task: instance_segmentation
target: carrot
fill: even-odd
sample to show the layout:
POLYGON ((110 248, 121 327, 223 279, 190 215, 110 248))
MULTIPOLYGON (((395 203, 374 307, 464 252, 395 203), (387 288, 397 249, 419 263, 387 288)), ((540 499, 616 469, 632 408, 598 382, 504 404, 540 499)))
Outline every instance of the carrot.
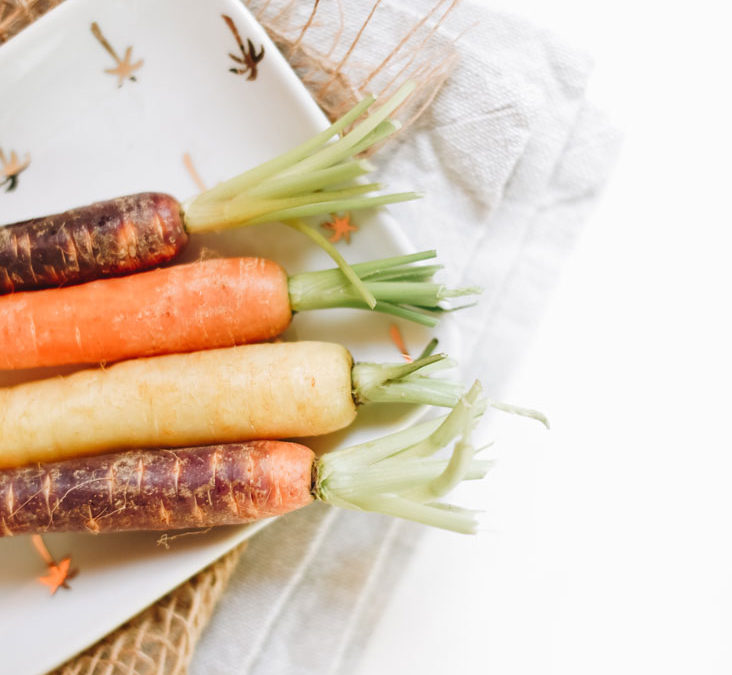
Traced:
MULTIPOLYGON (((65 288, 0 296, 0 368, 11 369, 81 363, 110 362, 133 357, 192 351, 268 340, 285 331, 294 312, 327 307, 366 307, 339 269, 296 275, 290 278, 277 263, 257 258, 217 259, 159 269, 116 279, 107 279, 65 288)), ((431 251, 353 266, 378 300, 375 309, 428 325, 435 325, 441 299, 476 291, 472 289, 452 290, 428 281, 438 266, 414 266, 410 263, 435 256, 431 251)))
POLYGON ((319 460, 307 446, 275 440, 168 450, 134 450, 0 471, 0 536, 66 531, 111 532, 127 530, 160 530, 244 523, 289 512, 317 500, 348 508, 381 512, 460 532, 475 532, 475 513, 435 502, 462 480, 483 478, 491 462, 477 460, 468 434, 485 408, 477 383, 446 417, 425 422, 381 439, 325 454, 319 460), (458 438, 451 459, 432 459, 433 453, 458 438))
POLYGON ((97 203, 63 213, 25 221, 0 228, 0 292, 5 293, 79 283, 105 276, 114 276, 156 266, 178 255, 189 240, 183 225, 180 206, 172 196, 156 193, 143 193, 97 203))
POLYGON ((123 448, 182 446, 272 438, 288 438, 321 435, 346 427, 354 421, 358 404, 373 402, 423 403, 448 406, 455 405, 462 390, 456 383, 423 375, 445 364, 444 355, 431 355, 406 364, 353 363, 350 353, 340 345, 321 342, 296 342, 252 345, 123 361, 110 367, 80 371, 67 376, 33 381, 0 390, 0 468, 92 454, 123 448))
POLYGON ((189 234, 280 220, 305 233, 333 257, 370 306, 376 302, 330 242, 300 219, 304 217, 370 207, 415 198, 417 193, 363 196, 381 187, 375 183, 357 183, 356 179, 374 169, 368 162, 353 157, 386 138, 399 127, 387 117, 413 92, 413 83, 403 87, 376 111, 335 142, 327 142, 355 123, 374 101, 368 96, 327 129, 299 146, 219 185, 182 204, 169 195, 146 193, 101 202, 63 213, 13 224, 0 229, 0 294, 79 283, 92 279, 125 274, 152 267, 174 258, 187 243, 189 234))
POLYGON ((313 500, 311 488, 314 453, 305 446, 277 441, 254 441, 243 444, 231 444, 169 450, 136 450, 0 471, 0 533, 6 536, 24 533, 83 530, 94 532, 172 529, 234 524, 279 515, 308 504, 313 500))

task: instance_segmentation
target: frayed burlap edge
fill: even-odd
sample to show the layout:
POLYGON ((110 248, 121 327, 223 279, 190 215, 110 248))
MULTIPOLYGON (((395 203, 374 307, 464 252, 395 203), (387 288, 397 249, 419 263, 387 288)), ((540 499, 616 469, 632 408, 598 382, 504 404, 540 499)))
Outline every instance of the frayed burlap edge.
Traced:
MULTIPOLYGON (((295 0, 244 0, 248 7, 263 26, 329 118, 336 119, 367 92, 383 99, 409 79, 417 84, 415 91, 397 113, 404 129, 417 119, 430 103, 454 66, 457 52, 452 42, 435 44, 434 35, 458 4, 460 0, 436 0, 426 15, 416 17, 395 44, 377 45, 367 41, 369 28, 383 0, 374 0, 370 3, 336 1, 338 19, 332 27, 332 41, 324 46, 310 36, 319 21, 332 21, 332 2, 329 6, 331 14, 323 20, 319 0, 312 0, 305 18, 297 16, 304 3, 296 4, 295 0), (344 35, 344 15, 346 11, 358 15, 356 33, 350 36, 344 35), (362 53, 368 53, 369 68, 360 67, 362 53)), ((186 673, 196 644, 247 544, 242 544, 57 670, 54 675, 148 675, 155 673, 175 675, 186 673)), ((0 0, 0 44, 8 40, 63 0, 0 0)))
POLYGON ((0 0, 0 44, 8 40, 38 18, 54 7, 60 4, 64 0, 0 0))
POLYGON ((156 674, 179 675, 186 672, 196 644, 229 580, 232 573, 245 547, 246 542, 225 555, 122 626, 54 672, 53 675, 150 675, 156 674))
MULTIPOLYGON (((424 15, 415 15, 414 22, 406 27, 394 44, 375 44, 369 40, 369 30, 382 5, 382 0, 363 3, 358 0, 327 2, 329 12, 325 19, 320 19, 324 11, 319 0, 308 3, 291 0, 243 0, 255 17, 260 22, 329 118, 334 119, 341 115, 366 93, 373 93, 381 99, 394 92, 403 82, 410 80, 417 85, 416 90, 397 113, 404 129, 413 122, 426 108, 449 75, 457 60, 457 51, 452 43, 445 44, 434 40, 435 33, 448 19, 461 0, 437 0, 424 15), (321 45, 319 40, 310 40, 310 34, 322 20, 333 21, 334 8, 337 17, 329 44, 321 45), (354 35, 344 35, 344 18, 346 11, 358 27, 354 35), (308 6, 308 14, 303 17, 296 10, 308 6), (365 71, 362 66, 365 61, 370 65, 365 71)), ((0 44, 8 40, 63 0, 0 0, 0 44)))

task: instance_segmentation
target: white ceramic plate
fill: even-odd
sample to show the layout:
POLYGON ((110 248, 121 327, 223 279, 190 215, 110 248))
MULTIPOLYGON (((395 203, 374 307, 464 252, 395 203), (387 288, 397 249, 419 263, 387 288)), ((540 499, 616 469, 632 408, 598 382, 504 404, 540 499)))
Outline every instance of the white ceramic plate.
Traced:
MULTIPOLYGON (((324 117, 259 25, 236 0, 68 0, 0 49, 0 146, 6 162, 29 165, 0 188, 0 223, 7 223, 126 193, 150 190, 166 191, 184 200, 198 190, 182 159, 186 152, 208 187, 300 142, 327 124, 324 117), (230 72, 238 45, 222 14, 231 16, 243 39, 265 49, 255 80, 230 72), (143 62, 129 80, 104 71, 122 62, 129 47, 130 63, 143 62)), ((79 576, 53 597, 36 579, 46 568, 27 537, 0 540, 0 672, 39 673, 56 666, 120 624, 257 530, 251 526, 229 528, 176 540, 168 550, 156 544, 157 534, 93 535, 57 535, 44 537, 52 555, 58 559, 70 554, 79 576)), ((352 311, 330 311, 297 316, 288 338, 330 339, 347 345, 358 359, 399 361, 399 353, 387 335, 391 318, 352 311)), ((292 272, 333 266, 328 258, 301 236, 276 224, 198 239, 188 249, 184 259, 196 258, 205 246, 223 255, 260 254, 276 259, 292 272)), ((350 261, 366 260, 412 250, 383 212, 359 218, 361 229, 342 250, 350 261)), ((336 447, 402 426, 413 412, 376 407, 365 409, 352 429, 317 441, 319 448, 336 447)), ((422 328, 401 324, 408 345, 417 352, 430 336, 422 328)), ((0 386, 50 373, 46 372, 0 373, 0 386)), ((456 338, 443 326, 439 332, 444 347, 455 349, 456 338)))

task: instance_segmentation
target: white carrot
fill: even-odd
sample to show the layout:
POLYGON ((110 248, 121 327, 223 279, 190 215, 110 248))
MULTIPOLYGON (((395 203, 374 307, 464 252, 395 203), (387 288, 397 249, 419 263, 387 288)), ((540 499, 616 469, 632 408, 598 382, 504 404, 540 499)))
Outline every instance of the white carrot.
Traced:
POLYGON ((427 366, 443 361, 444 355, 431 355, 408 364, 354 364, 350 353, 338 344, 316 342, 249 345, 121 362, 110 367, 80 371, 68 376, 36 381, 0 390, 0 468, 98 453, 119 448, 168 447, 260 439, 303 437, 324 434, 346 427, 355 419, 357 404, 369 402, 407 402, 454 406, 462 392, 457 384, 421 374, 427 366))

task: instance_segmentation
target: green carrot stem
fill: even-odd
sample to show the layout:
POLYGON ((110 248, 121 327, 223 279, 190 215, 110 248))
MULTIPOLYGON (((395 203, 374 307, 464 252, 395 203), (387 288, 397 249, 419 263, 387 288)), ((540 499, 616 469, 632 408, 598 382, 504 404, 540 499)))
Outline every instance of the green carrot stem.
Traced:
POLYGON ((355 180, 373 168, 368 162, 355 160, 354 156, 382 141, 396 131, 400 125, 386 118, 413 92, 414 84, 408 83, 378 109, 361 122, 356 122, 371 105, 373 98, 365 99, 330 127, 294 149, 237 176, 199 195, 183 205, 184 221, 188 232, 200 232, 358 209, 368 208, 415 198, 420 195, 412 192, 388 195, 362 196, 379 188, 378 184, 359 185, 355 180), (337 140, 328 142, 354 123, 354 128, 337 140))
POLYGON ((284 176, 267 182, 254 187, 250 190, 249 195, 261 198, 279 198, 297 195, 323 189, 329 185, 333 185, 335 180, 349 181, 374 170, 374 166, 366 160, 352 160, 344 165, 292 176, 284 176))
MULTIPOLYGON (((235 225, 252 224, 259 222, 271 222, 274 214, 278 214, 291 211, 302 207, 315 206, 319 209, 324 202, 339 203, 357 198, 364 199, 362 195, 378 188, 380 184, 360 184, 339 190, 324 192, 317 191, 312 193, 273 199, 262 198, 251 199, 235 198, 217 207, 209 205, 206 210, 209 219, 207 230, 221 230, 235 225)), ((273 218, 277 220, 282 218, 273 218)))
POLYGON ((486 404, 485 399, 478 399, 480 391, 474 387, 465 396, 460 399, 451 412, 453 422, 450 426, 443 424, 428 436, 415 443, 409 448, 403 451, 402 457, 428 457, 432 455, 440 448, 451 442, 462 429, 467 428, 471 422, 484 412, 486 404))
MULTIPOLYGON (((371 490, 409 493, 410 498, 414 499, 415 483, 432 483, 441 477, 449 466, 449 460, 437 460, 431 459, 413 463, 403 462, 398 458, 392 462, 386 461, 361 470, 357 474, 331 477, 330 482, 331 489, 337 489, 341 497, 355 496, 371 490)), ((475 460, 471 458, 464 476, 464 480, 475 480, 483 478, 493 464, 490 460, 475 460)), ((435 494, 426 496, 422 501, 429 501, 439 496, 435 494)))
MULTIPOLYGON (((385 494, 386 495, 367 496, 353 501, 350 507, 360 510, 373 511, 416 522, 429 526, 452 531, 462 534, 476 534, 478 525, 477 518, 472 514, 437 508, 433 506, 412 501, 406 498, 395 495, 385 494)), ((341 506, 348 508, 347 504, 341 504, 341 506)))
POLYGON ((387 120, 380 124, 372 131, 350 149, 351 154, 355 156, 377 144, 392 135, 397 131, 401 129, 401 125, 398 121, 387 120))
POLYGON ((252 225, 276 221, 280 221, 297 218, 301 218, 347 211, 351 211, 377 207, 399 202, 422 198, 422 194, 417 192, 407 192, 369 197, 334 199, 330 201, 319 201, 309 204, 287 207, 251 218, 244 225, 252 225))
MULTIPOLYGON (((360 280, 364 289, 370 293, 376 301, 371 310, 403 318, 427 326, 436 326, 440 314, 447 310, 439 304, 445 299, 479 292, 474 288, 450 289, 440 284, 429 282, 432 275, 440 269, 439 265, 419 266, 412 263, 435 257, 435 251, 426 251, 415 254, 400 256, 351 265, 350 269, 360 280)), ((289 280, 290 306, 295 311, 341 307, 356 308, 369 308, 363 297, 342 268, 293 275, 289 280)))
POLYGON ((343 448, 322 458, 321 476, 328 476, 328 468, 334 463, 347 462, 350 468, 364 467, 374 464, 401 452, 426 438, 436 430, 446 420, 447 414, 412 426, 379 439, 365 442, 347 448, 343 448))
POLYGON ((362 392, 369 402, 392 403, 407 403, 431 405, 446 407, 452 407, 456 404, 464 390, 462 386, 456 383, 445 380, 439 380, 416 376, 404 381, 396 381, 388 380, 382 385, 370 387, 367 394, 362 392))
MULTIPOLYGON (((439 324, 439 315, 443 311, 439 309, 431 310, 424 310, 420 308, 411 308, 403 306, 399 304, 384 302, 378 300, 372 309, 375 312, 392 316, 410 321, 417 324, 432 328, 439 324)), ((363 309, 368 307, 364 301, 359 300, 341 302, 337 306, 342 308, 363 309)), ((371 291, 367 283, 366 288, 371 291)))
MULTIPOLYGON (((373 97, 363 100, 330 127, 294 149, 237 176, 201 194, 183 205, 183 215, 186 228, 189 232, 205 232, 280 220, 306 235, 332 257, 349 283, 352 295, 347 301, 362 303, 371 310, 377 307, 377 299, 328 240, 300 220, 306 217, 367 208, 418 198, 419 193, 411 192, 372 196, 368 194, 381 188, 378 183, 357 183, 356 179, 372 170, 371 164, 353 157, 385 139, 400 127, 397 123, 386 118, 414 91, 414 83, 407 83, 375 112, 362 121, 355 123, 373 102, 373 97), (328 142, 355 122, 350 131, 334 142, 328 142)), ((425 313, 417 309, 396 306, 389 298, 381 302, 382 311, 414 320, 425 313)), ((423 318, 420 323, 433 326, 433 320, 423 318)))
POLYGON ((295 164, 326 144, 332 137, 340 133, 362 115, 373 103, 375 98, 370 95, 360 101, 349 111, 323 131, 291 150, 230 179, 199 195, 196 202, 216 201, 231 198, 250 186, 255 185, 295 164))
POLYGON ((372 310, 376 304, 376 299, 359 277, 341 255, 332 243, 316 230, 300 220, 284 221, 288 226, 306 235, 326 252, 335 261, 345 278, 350 282, 366 304, 372 310))
POLYGON ((487 403, 490 407, 512 414, 526 417, 537 420, 544 425, 546 429, 550 429, 550 422, 546 415, 537 410, 523 407, 512 404, 502 402, 489 399, 487 403))
POLYGON ((417 252, 412 254, 407 254, 360 263, 353 264, 353 268, 362 276, 365 277, 371 274, 377 273, 386 268, 390 269, 403 265, 408 265, 412 263, 434 258, 438 255, 435 249, 417 252))
POLYGON ((445 354, 436 354, 412 362, 399 364, 357 363, 352 367, 352 390, 354 401, 358 404, 369 402, 395 402, 434 405, 446 407, 452 407, 459 403, 462 387, 448 380, 425 377, 420 372, 428 366, 446 359, 445 354))
POLYGON ((433 337, 425 347, 418 357, 418 359, 423 358, 432 354, 436 348, 438 344, 438 339, 433 337))
POLYGON ((378 440, 323 455, 315 465, 314 493, 317 498, 328 503, 352 509, 376 511, 424 523, 432 526, 465 533, 475 532, 477 524, 474 512, 447 505, 429 503, 463 480, 481 478, 491 465, 486 462, 475 462, 469 435, 483 407, 478 404, 480 385, 476 382, 462 401, 464 405, 458 407, 441 420, 424 423, 378 440), (412 446, 436 435, 443 439, 461 436, 448 462, 437 461, 407 452, 412 446), (460 411, 471 411, 467 416, 460 411))
POLYGON ((415 83, 407 82, 388 100, 374 113, 358 124, 350 132, 334 143, 325 147, 313 155, 303 160, 296 167, 290 167, 288 171, 304 171, 318 168, 338 162, 354 154, 354 148, 366 149, 359 146, 360 142, 371 132, 379 126, 392 112, 398 108, 415 89, 415 83))

